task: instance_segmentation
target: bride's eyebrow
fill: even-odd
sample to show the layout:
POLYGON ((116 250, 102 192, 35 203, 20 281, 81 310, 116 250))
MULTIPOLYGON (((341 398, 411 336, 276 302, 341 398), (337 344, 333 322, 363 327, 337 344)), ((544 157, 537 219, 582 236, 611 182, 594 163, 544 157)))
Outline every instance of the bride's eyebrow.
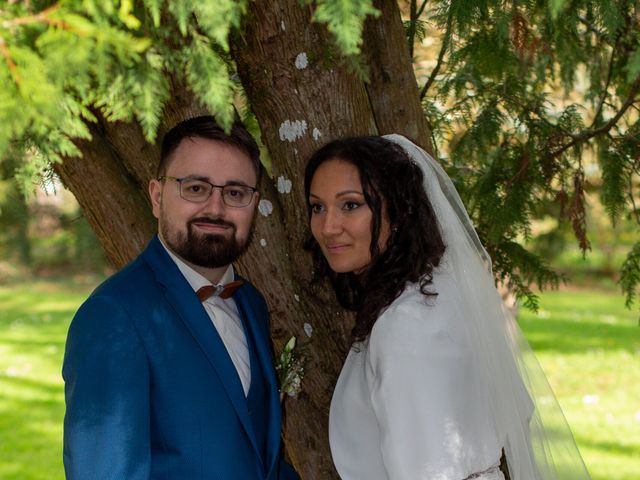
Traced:
POLYGON ((347 190, 339 192, 336 194, 336 198, 346 195, 352 194, 356 194, 362 196, 364 196, 364 193, 362 191, 356 190, 347 190))
MULTIPOLYGON (((364 192, 357 190, 345 190, 336 193, 334 198, 338 198, 346 195, 355 194, 360 196, 364 196, 364 192)), ((320 200, 319 196, 311 192, 310 192, 308 197, 320 200)))

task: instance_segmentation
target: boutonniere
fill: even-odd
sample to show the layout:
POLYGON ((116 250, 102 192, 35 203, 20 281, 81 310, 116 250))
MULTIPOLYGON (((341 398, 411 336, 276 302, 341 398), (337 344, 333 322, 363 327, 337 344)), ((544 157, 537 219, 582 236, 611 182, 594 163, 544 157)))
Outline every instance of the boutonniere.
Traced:
POLYGON ((298 353, 300 349, 296 350, 296 337, 292 336, 285 345, 276 362, 275 368, 277 373, 280 387, 280 401, 283 402, 285 394, 290 397, 296 397, 301 390, 301 386, 304 375, 304 357, 298 353))

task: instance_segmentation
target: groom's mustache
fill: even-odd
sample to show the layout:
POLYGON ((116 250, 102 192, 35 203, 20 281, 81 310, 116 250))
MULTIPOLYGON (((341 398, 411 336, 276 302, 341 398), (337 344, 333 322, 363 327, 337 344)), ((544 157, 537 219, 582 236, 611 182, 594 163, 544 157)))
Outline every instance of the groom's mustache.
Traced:
POLYGON ((205 224, 209 224, 229 227, 235 230, 237 226, 233 223, 220 218, 202 217, 197 217, 189 220, 188 225, 192 225, 196 223, 205 224))

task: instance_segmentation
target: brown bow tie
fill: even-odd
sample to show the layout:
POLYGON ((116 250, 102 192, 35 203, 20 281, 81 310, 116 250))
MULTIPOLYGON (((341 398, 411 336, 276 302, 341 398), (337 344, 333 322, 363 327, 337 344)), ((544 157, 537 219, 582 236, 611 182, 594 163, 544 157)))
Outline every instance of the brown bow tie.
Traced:
POLYGON ((202 287, 197 290, 197 295, 201 302, 205 301, 210 297, 216 295, 223 299, 229 299, 244 282, 241 280, 237 280, 229 283, 223 286, 221 285, 207 285, 202 287))

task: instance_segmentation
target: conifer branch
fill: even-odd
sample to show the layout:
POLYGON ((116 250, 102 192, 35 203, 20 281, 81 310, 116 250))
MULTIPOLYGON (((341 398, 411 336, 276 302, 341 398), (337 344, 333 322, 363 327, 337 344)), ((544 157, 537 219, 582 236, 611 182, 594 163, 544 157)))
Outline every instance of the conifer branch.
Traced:
POLYGON ((417 5, 417 0, 411 0, 410 7, 410 21, 409 25, 407 29, 409 49, 410 57, 413 58, 415 36, 417 31, 416 26, 417 22, 419 18, 422 14, 426 6, 428 0, 424 0, 422 4, 418 10, 417 5))
POLYGON ((3 21, 2 24, 2 28, 7 29, 17 26, 35 23, 45 23, 56 26, 65 26, 63 21, 49 18, 49 15, 60 9, 60 4, 59 2, 35 14, 3 21))
POLYGON ((518 108, 522 110, 522 113, 530 114, 534 114, 536 118, 547 126, 555 130, 562 132, 565 136, 572 137, 573 134, 569 131, 561 126, 554 123, 547 119, 543 112, 542 112, 539 104, 532 106, 522 102, 515 96, 502 94, 501 92, 496 92, 496 95, 502 95, 505 101, 509 102, 518 108))
POLYGON ((19 74, 17 70, 17 67, 11 56, 10 52, 3 37, 0 36, 0 53, 4 57, 11 75, 18 86, 22 82, 19 74))
POLYGON ((619 120, 634 103, 640 89, 640 76, 638 76, 632 84, 627 98, 619 110, 606 124, 599 128, 595 129, 589 129, 579 134, 571 134, 572 140, 555 151, 551 152, 551 157, 557 157, 569 149, 580 143, 590 139, 598 135, 603 134, 608 132, 616 125, 619 120))
POLYGON ((640 210, 637 206, 635 202, 633 187, 634 187, 633 182, 633 176, 629 174, 628 180, 629 186, 629 190, 628 195, 630 199, 630 202, 632 206, 631 213, 635 218, 637 223, 640 225, 640 210))
MULTIPOLYGON (((509 189, 515 182, 524 177, 530 165, 530 159, 528 154, 525 153, 520 156, 519 160, 519 164, 518 171, 510 178, 505 180, 505 188, 509 189)), ((507 143, 505 140, 501 146, 501 147, 507 143)))
POLYGON ((574 233, 579 242, 579 246, 584 257, 586 251, 591 249, 590 243, 587 237, 586 214, 585 183, 584 172, 581 167, 574 173, 574 192, 569 209, 568 213, 574 233))
POLYGON ((583 16, 581 15, 576 15, 576 17, 587 29, 589 31, 595 34, 598 38, 600 40, 606 39, 606 37, 605 33, 599 30, 590 22, 583 16))
POLYGON ((420 101, 424 98, 431 85, 432 85, 442 66, 445 54, 448 48, 451 36, 451 32, 453 20, 451 11, 449 12, 447 20, 447 26, 440 51, 438 56, 437 63, 427 81, 423 87, 420 93, 420 101))
POLYGON ((604 87, 602 92, 602 96, 590 127, 592 130, 595 125, 602 112, 608 94, 608 90, 611 82, 614 68, 614 63, 616 51, 618 45, 619 39, 619 35, 616 39, 616 42, 612 50, 610 59, 608 67, 607 79, 604 87))

